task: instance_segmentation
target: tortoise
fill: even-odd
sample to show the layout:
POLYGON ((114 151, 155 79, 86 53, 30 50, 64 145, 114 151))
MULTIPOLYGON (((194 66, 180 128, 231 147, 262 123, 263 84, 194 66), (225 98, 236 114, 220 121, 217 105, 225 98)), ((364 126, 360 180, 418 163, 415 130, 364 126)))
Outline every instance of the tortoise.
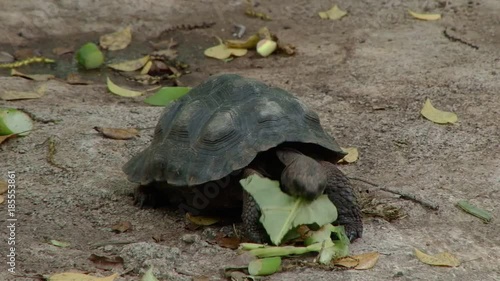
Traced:
POLYGON ((334 139, 322 128, 318 114, 293 95, 282 89, 269 86, 261 82, 234 74, 223 74, 210 77, 179 99, 167 105, 155 128, 154 136, 150 145, 130 159, 122 168, 129 181, 140 184, 135 191, 135 203, 141 207, 166 205, 177 206, 181 212, 189 212, 195 215, 210 213, 217 210, 241 215, 245 238, 255 242, 265 242, 269 239, 259 221, 260 211, 254 200, 239 184, 239 180, 252 174, 258 174, 280 182, 280 188, 287 194, 312 200, 325 193, 338 210, 337 224, 344 225, 347 234, 351 241, 362 236, 363 228, 357 197, 348 179, 335 165, 345 154, 334 139))

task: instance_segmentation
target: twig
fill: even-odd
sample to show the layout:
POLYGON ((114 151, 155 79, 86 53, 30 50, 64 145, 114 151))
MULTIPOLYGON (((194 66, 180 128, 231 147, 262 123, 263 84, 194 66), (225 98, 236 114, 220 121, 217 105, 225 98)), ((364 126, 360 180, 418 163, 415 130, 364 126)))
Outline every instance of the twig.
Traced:
POLYGON ((448 29, 444 29, 446 30, 443 30, 443 35, 449 40, 453 42, 457 42, 465 45, 477 50, 479 49, 479 47, 471 43, 465 41, 460 38, 457 37, 452 35, 448 32, 448 29))
POLYGON ((391 189, 384 187, 382 187, 379 185, 364 179, 353 177, 348 177, 349 179, 354 180, 360 181, 373 186, 377 187, 377 189, 381 190, 398 195, 403 199, 410 200, 420 204, 423 206, 433 210, 438 210, 440 206, 435 203, 422 199, 417 198, 415 195, 391 189))

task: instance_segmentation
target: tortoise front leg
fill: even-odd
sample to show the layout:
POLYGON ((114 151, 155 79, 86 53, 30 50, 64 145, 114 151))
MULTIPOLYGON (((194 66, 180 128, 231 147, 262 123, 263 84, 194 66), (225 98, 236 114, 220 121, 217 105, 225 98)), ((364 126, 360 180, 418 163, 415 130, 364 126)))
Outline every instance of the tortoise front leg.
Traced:
MULTIPOLYGON (((241 217, 243 222, 244 232, 244 236, 251 241, 257 243, 266 243, 270 240, 264 228, 260 222, 260 218, 261 214, 260 209, 258 205, 253 198, 247 191, 242 188, 243 192, 243 200, 242 213, 241 217)), ((260 173, 253 169, 247 167, 243 174, 243 178, 247 177, 254 174, 263 177, 260 173)))

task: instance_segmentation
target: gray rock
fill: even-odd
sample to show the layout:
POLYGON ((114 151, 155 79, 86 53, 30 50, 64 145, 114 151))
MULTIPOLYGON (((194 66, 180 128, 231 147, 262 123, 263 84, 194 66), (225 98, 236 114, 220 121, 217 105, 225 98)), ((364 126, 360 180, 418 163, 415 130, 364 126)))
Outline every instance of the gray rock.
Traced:
POLYGON ((132 269, 136 272, 143 268, 146 261, 155 259, 159 259, 171 264, 170 268, 173 270, 174 266, 174 261, 179 259, 181 252, 179 248, 175 247, 170 247, 153 243, 140 242, 138 243, 130 244, 125 246, 120 253, 120 255, 124 260, 124 267, 128 270, 132 269))

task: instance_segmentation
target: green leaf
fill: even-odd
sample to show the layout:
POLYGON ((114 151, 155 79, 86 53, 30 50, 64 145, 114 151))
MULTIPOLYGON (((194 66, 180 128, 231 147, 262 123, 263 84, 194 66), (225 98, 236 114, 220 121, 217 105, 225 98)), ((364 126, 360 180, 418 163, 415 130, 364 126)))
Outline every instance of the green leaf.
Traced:
POLYGON ((6 135, 19 134, 20 136, 24 136, 28 134, 33 128, 33 122, 29 115, 24 112, 23 111, 11 108, 0 108, 0 135, 6 135))
POLYGON ((248 270, 249 274, 253 276, 261 276, 270 275, 278 271, 281 265, 281 258, 279 257, 269 257, 271 258, 267 258, 254 260, 249 263, 248 270))
POLYGON ((50 240, 50 243, 55 246, 63 248, 71 246, 69 242, 65 242, 56 240, 50 240))
POLYGON ((159 90, 153 95, 145 99, 144 102, 151 105, 158 106, 164 106, 188 93, 191 88, 189 87, 164 87, 159 90))
POLYGON ((277 181, 272 181, 266 178, 262 178, 257 175, 252 175, 240 181, 244 189, 251 194, 261 209, 261 216, 260 221, 268 233, 273 244, 279 245, 288 231, 300 225, 304 225, 317 224, 319 227, 337 220, 337 210, 333 204, 326 195, 321 195, 315 200, 311 202, 304 199, 290 196, 282 192, 277 181))
POLYGON ((313 245, 317 243, 322 244, 322 248, 320 251, 319 262, 323 264, 328 264, 333 259, 344 257, 349 255, 349 247, 350 242, 346 234, 343 226, 334 226, 331 224, 326 224, 316 231, 312 232, 312 234, 303 241, 306 246, 313 245), (332 241, 332 234, 336 234, 334 235, 338 240, 332 241))
POLYGON ((158 281, 158 279, 154 276, 153 271, 153 266, 150 266, 145 273, 141 279, 141 281, 158 281))

